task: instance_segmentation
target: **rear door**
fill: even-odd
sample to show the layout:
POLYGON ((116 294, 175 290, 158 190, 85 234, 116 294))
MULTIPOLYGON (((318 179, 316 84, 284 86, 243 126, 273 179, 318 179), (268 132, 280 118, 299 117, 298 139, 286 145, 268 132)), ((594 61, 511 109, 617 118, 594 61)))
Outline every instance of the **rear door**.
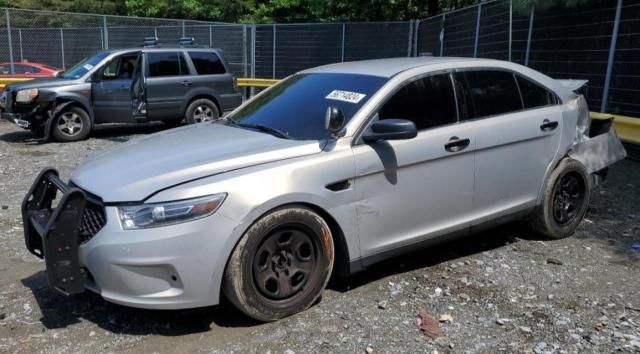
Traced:
POLYGON ((184 115, 183 108, 189 91, 192 87, 193 83, 193 77, 185 59, 185 55, 182 50, 176 49, 177 50, 155 51, 150 51, 146 53, 146 76, 145 83, 146 88, 147 116, 149 120, 156 120, 175 119, 184 115))
POLYGON ((485 69, 479 70, 462 71, 455 74, 460 103, 463 108, 462 120, 475 121, 476 133, 474 208, 474 225, 535 206, 545 174, 558 149, 562 120, 562 114, 555 95, 538 85, 511 72, 485 69))

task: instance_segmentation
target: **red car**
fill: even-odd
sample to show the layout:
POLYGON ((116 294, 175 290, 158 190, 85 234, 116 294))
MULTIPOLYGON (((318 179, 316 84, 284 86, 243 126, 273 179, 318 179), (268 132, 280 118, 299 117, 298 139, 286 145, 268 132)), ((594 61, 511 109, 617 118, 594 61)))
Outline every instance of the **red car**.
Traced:
POLYGON ((42 64, 30 62, 13 62, 14 73, 11 73, 11 62, 5 62, 0 64, 0 78, 9 77, 23 78, 40 77, 55 77, 57 73, 61 71, 61 69, 54 68, 50 66, 42 64))

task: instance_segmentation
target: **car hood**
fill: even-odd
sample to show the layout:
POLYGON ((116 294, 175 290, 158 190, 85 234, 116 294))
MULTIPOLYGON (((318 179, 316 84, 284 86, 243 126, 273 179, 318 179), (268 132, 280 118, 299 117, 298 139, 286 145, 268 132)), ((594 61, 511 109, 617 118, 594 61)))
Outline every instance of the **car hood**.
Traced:
POLYGON ((170 130, 154 134, 119 145, 112 149, 97 155, 80 165, 71 176, 72 183, 81 188, 100 197, 105 202, 118 202, 141 201, 160 190, 197 179, 229 171, 260 164, 318 153, 322 150, 319 141, 305 141, 281 139, 265 133, 212 123, 203 123, 170 130))
POLYGON ((37 78, 30 80, 13 84, 5 86, 5 90, 14 91, 35 88, 41 89, 54 87, 58 87, 76 83, 76 80, 69 79, 50 77, 52 78, 37 78))

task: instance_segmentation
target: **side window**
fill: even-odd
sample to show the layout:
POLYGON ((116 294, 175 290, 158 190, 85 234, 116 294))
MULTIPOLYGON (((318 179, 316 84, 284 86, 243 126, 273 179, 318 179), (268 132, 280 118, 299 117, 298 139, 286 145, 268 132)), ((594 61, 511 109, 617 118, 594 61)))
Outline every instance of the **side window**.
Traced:
POLYGON ((453 87, 449 74, 440 74, 418 79, 406 85, 393 95, 378 112, 379 120, 397 118, 410 120, 414 122, 418 130, 426 129, 453 123, 457 122, 456 104, 453 87))
POLYGON ((31 72, 34 73, 40 73, 41 71, 41 69, 37 67, 33 66, 31 66, 29 67, 31 72))
POLYGON ((120 58, 114 58, 111 62, 110 61, 104 69, 102 75, 102 79, 105 80, 111 80, 116 78, 120 62, 120 58))
POLYGON ((225 68, 221 60, 217 54, 213 52, 208 52, 194 51, 188 53, 196 69, 198 75, 203 75, 222 74, 226 73, 225 68))
POLYGON ((484 70, 480 71, 466 71, 455 73, 455 79, 459 94, 459 100, 461 115, 461 120, 465 120, 508 113, 522 110, 523 106, 516 82, 513 74, 505 71, 489 70, 484 70))
POLYGON ((188 68, 185 60, 182 54, 177 52, 150 52, 146 55, 148 56, 149 70, 149 76, 154 77, 173 76, 188 75, 188 68))
POLYGON ((530 108, 541 107, 557 103, 556 100, 555 95, 550 92, 546 89, 531 81, 520 76, 517 76, 517 80, 518 84, 525 108, 530 108))
POLYGON ((19 74, 26 74, 31 72, 28 66, 18 64, 14 64, 14 73, 19 74))

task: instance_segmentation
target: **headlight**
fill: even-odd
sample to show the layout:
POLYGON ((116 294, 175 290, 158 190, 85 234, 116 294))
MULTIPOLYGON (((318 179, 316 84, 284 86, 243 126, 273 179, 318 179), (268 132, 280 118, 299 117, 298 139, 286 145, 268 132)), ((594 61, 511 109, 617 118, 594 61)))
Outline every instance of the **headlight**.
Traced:
POLYGON ((223 202, 226 197, 226 193, 218 194, 192 199, 171 202, 151 204, 143 204, 127 206, 119 206, 118 209, 119 218, 123 229, 128 230, 165 226, 184 222, 194 220, 208 216, 214 213, 223 202))
POLYGON ((34 100, 38 95, 38 89, 36 88, 32 88, 34 89, 21 90, 17 92, 16 97, 16 102, 23 103, 28 103, 34 100))

